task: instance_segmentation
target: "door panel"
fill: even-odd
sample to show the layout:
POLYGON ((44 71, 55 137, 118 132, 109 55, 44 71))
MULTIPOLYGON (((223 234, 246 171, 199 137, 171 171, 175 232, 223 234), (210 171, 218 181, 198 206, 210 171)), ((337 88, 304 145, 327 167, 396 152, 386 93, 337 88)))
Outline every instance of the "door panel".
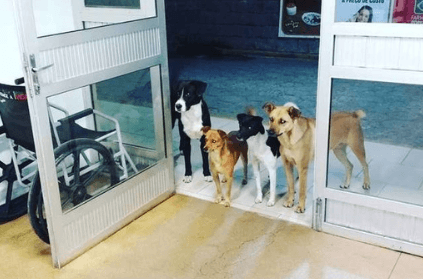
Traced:
MULTIPOLYGON (((99 18, 99 22, 121 22, 82 31, 83 21, 80 16, 82 1, 71 1, 74 5, 71 10, 73 21, 73 28, 37 31, 43 18, 33 16, 40 12, 40 5, 50 5, 50 1, 15 0, 23 62, 26 76, 26 84, 44 205, 42 213, 46 217, 53 261, 55 267, 61 267, 73 258, 114 232, 153 206, 170 196, 174 190, 172 148, 164 3, 160 0, 154 3, 155 16, 137 16, 142 20, 136 20, 131 16, 116 21, 111 20, 109 12, 116 9, 90 8, 104 11, 104 19, 99 18), (81 152, 82 141, 70 144, 71 150, 63 148, 68 142, 57 138, 57 133, 54 128, 61 127, 76 115, 81 116, 87 112, 95 113, 75 122, 81 127, 96 131, 103 131, 111 129, 114 137, 105 141, 100 137, 102 149, 85 148, 86 152, 81 152), (98 168, 111 153, 119 181, 101 183, 111 177, 112 169, 98 168), (66 118, 56 108, 67 110, 71 116, 66 118), (106 119, 112 118, 118 128, 112 128, 106 119), (57 153, 62 147, 66 156, 57 153), (100 154, 95 152, 100 149, 106 151, 100 154), (101 171, 91 173, 92 168, 101 171)), ((49 19, 52 24, 59 18, 49 19)), ((68 3, 64 0, 62 8, 68 3)))
POLYGON ((422 182, 421 139, 423 117, 420 106, 423 96, 422 66, 420 52, 423 45, 423 34, 417 31, 417 25, 388 23, 335 22, 336 8, 335 1, 323 1, 316 117, 316 143, 314 228, 323 231, 378 245, 416 254, 423 255, 423 240, 419 233, 423 224, 422 182), (346 154, 353 166, 351 183, 346 190, 339 187, 344 184, 345 168, 329 148, 331 125, 331 116, 337 111, 355 111, 361 109, 366 113, 366 117, 360 120, 364 136, 364 148, 370 172, 370 190, 363 189, 363 171, 360 164, 351 148, 346 147, 346 154))

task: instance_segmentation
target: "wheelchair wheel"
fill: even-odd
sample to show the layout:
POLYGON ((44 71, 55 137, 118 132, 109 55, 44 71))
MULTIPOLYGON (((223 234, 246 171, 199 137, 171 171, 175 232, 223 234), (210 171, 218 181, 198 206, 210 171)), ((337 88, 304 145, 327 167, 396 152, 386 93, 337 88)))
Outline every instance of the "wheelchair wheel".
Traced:
MULTIPOLYGON (((66 211, 78 205, 91 198, 100 194, 119 182, 119 178, 115 162, 113 156, 107 148, 101 144, 91 139, 75 139, 67 142, 55 149, 55 161, 62 207, 62 211, 66 211), (95 161, 87 164, 86 157, 91 157, 90 161, 95 161), (69 181, 69 175, 71 175, 71 179, 69 181)), ((44 242, 49 243, 49 237, 39 174, 37 172, 30 190, 28 200, 28 213, 31 224, 35 232, 44 242)))

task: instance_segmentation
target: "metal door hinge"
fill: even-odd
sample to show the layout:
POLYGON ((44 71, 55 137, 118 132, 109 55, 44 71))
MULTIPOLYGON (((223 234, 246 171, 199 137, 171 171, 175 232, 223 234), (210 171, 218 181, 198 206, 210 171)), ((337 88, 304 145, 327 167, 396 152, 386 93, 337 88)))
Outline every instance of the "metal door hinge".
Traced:
POLYGON ((321 231, 322 229, 322 222, 323 206, 323 202, 321 198, 317 198, 313 204, 313 222, 312 227, 317 231, 321 231))

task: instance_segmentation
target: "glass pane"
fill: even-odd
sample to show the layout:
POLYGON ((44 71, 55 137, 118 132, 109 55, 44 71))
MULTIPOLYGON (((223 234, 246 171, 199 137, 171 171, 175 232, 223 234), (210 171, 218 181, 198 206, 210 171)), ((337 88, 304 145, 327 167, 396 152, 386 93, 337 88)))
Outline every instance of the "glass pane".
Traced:
POLYGON ((153 102, 151 85, 150 70, 146 69, 97 83, 88 87, 61 94, 48 98, 54 137, 56 164, 62 204, 62 209, 66 211, 95 197, 155 164, 164 157, 164 144, 156 139, 156 128, 154 116, 154 111, 158 109, 153 102))
POLYGON ((129 8, 140 8, 140 0, 85 0, 85 6, 88 7, 110 7, 129 8))
POLYGON ((45 36, 55 34, 68 32, 78 30, 77 26, 75 26, 73 11, 70 1, 41 0, 38 1, 33 1, 33 10, 37 35, 38 37, 45 36))
POLYGON ((33 11, 37 36, 40 37, 69 32, 112 24, 153 17, 156 16, 155 4, 154 0, 143 0, 143 8, 140 7, 140 0, 123 0, 119 1, 97 0, 85 0, 85 6, 77 5, 73 7, 73 1, 41 0, 33 1, 33 11), (104 8, 108 8, 106 11, 104 8))
POLYGON ((423 205, 423 86, 365 81, 333 79, 331 113, 330 136, 331 150, 329 154, 328 173, 328 182, 327 187, 393 200, 416 204, 423 205), (351 179, 348 183, 347 173, 351 173, 351 179), (366 176, 368 166, 369 179, 366 176))

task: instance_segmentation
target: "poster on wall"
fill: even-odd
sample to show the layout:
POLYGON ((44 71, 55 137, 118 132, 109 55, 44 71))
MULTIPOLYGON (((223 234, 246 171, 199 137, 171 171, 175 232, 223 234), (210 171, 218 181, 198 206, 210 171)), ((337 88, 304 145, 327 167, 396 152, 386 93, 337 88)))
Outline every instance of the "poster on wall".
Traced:
POLYGON ((393 12, 393 22, 398 23, 406 23, 419 24, 423 24, 423 0, 396 0, 393 12))
POLYGON ((389 22, 390 8, 390 0, 336 0, 336 11, 335 22, 379 22, 377 23, 385 22, 389 22))
POLYGON ((281 0, 280 7, 279 32, 279 37, 305 37, 312 38, 320 36, 320 22, 321 0, 304 0, 300 1, 292 0, 281 0))

